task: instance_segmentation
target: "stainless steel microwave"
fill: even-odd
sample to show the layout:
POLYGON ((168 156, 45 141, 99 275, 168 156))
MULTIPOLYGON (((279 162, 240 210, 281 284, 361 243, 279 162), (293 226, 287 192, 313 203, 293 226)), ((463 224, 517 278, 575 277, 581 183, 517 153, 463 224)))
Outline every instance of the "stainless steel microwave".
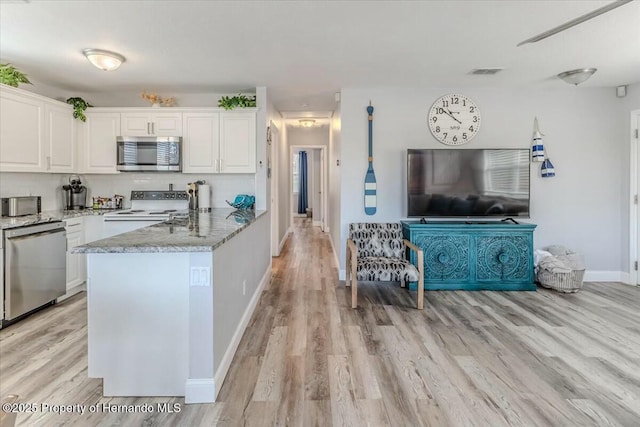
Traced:
POLYGON ((119 136, 117 139, 117 170, 129 172, 181 172, 181 137, 151 137, 119 136))

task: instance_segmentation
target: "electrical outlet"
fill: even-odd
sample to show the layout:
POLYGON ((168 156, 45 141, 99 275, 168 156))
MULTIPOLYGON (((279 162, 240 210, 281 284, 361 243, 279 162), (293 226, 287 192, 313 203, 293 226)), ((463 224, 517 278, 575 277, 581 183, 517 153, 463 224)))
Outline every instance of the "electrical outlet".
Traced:
POLYGON ((242 289, 242 295, 244 296, 246 293, 246 280, 243 280, 242 289))
POLYGON ((195 287, 210 287, 210 267, 191 267, 190 274, 190 286, 195 287))

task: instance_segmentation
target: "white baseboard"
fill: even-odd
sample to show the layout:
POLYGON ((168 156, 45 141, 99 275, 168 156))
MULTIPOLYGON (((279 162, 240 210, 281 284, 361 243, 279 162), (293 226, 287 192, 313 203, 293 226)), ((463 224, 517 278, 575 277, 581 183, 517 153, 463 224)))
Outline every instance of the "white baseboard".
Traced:
POLYGON ((215 386, 215 380, 211 378, 203 378, 201 379, 187 379, 185 385, 185 404, 208 403, 214 402, 217 395, 217 392, 215 386))
POLYGON ((65 293, 66 294, 62 296, 58 298, 57 297, 57 302, 61 302, 75 295, 80 292, 85 291, 86 291, 86 282, 83 282, 83 283, 72 288, 65 293))
POLYGON ((223 356, 219 366, 214 376, 215 392, 215 397, 217 397, 239 344, 246 328, 261 296, 262 292, 269 281, 271 277, 271 268, 267 268, 242 317, 236 329, 229 345, 223 356))
POLYGON ((628 274, 621 271, 608 271, 586 270, 583 280, 587 282, 617 282, 628 283, 629 281, 628 274), (625 282, 625 273, 627 277, 625 282))
POLYGON ((329 234, 329 239, 332 250, 334 257, 336 268, 338 268, 339 270, 340 264, 338 254, 332 238, 331 234, 329 234))
POLYGON ((287 230, 279 244, 279 248, 278 253, 281 253, 286 242, 290 234, 290 230, 287 230))

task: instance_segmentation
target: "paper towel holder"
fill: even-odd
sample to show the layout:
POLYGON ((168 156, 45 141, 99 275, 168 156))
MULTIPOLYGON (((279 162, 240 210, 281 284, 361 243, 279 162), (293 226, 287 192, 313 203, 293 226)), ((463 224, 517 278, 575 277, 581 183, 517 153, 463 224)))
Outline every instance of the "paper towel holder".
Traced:
POLYGON ((210 185, 203 184, 206 181, 202 181, 198 186, 198 212, 211 212, 211 189, 210 185))

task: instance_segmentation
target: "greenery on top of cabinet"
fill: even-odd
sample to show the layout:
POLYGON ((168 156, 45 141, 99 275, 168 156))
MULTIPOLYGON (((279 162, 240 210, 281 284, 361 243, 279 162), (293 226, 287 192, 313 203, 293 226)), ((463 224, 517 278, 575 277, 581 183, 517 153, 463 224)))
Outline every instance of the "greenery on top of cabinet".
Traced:
POLYGON ((84 122, 86 121, 86 117, 84 112, 87 108, 92 106, 81 98, 79 97, 71 97, 66 100, 66 102, 74 107, 73 117, 79 119, 84 122))
POLYGON ((16 87, 21 83, 32 84, 29 80, 26 75, 17 69, 9 63, 4 64, 0 64, 0 82, 9 86, 16 87))
POLYGON ((239 94, 236 96, 230 97, 226 96, 222 96, 218 102, 218 106, 223 108, 227 110, 231 110, 235 108, 241 108, 256 107, 256 96, 252 96, 248 97, 244 95, 239 94))

